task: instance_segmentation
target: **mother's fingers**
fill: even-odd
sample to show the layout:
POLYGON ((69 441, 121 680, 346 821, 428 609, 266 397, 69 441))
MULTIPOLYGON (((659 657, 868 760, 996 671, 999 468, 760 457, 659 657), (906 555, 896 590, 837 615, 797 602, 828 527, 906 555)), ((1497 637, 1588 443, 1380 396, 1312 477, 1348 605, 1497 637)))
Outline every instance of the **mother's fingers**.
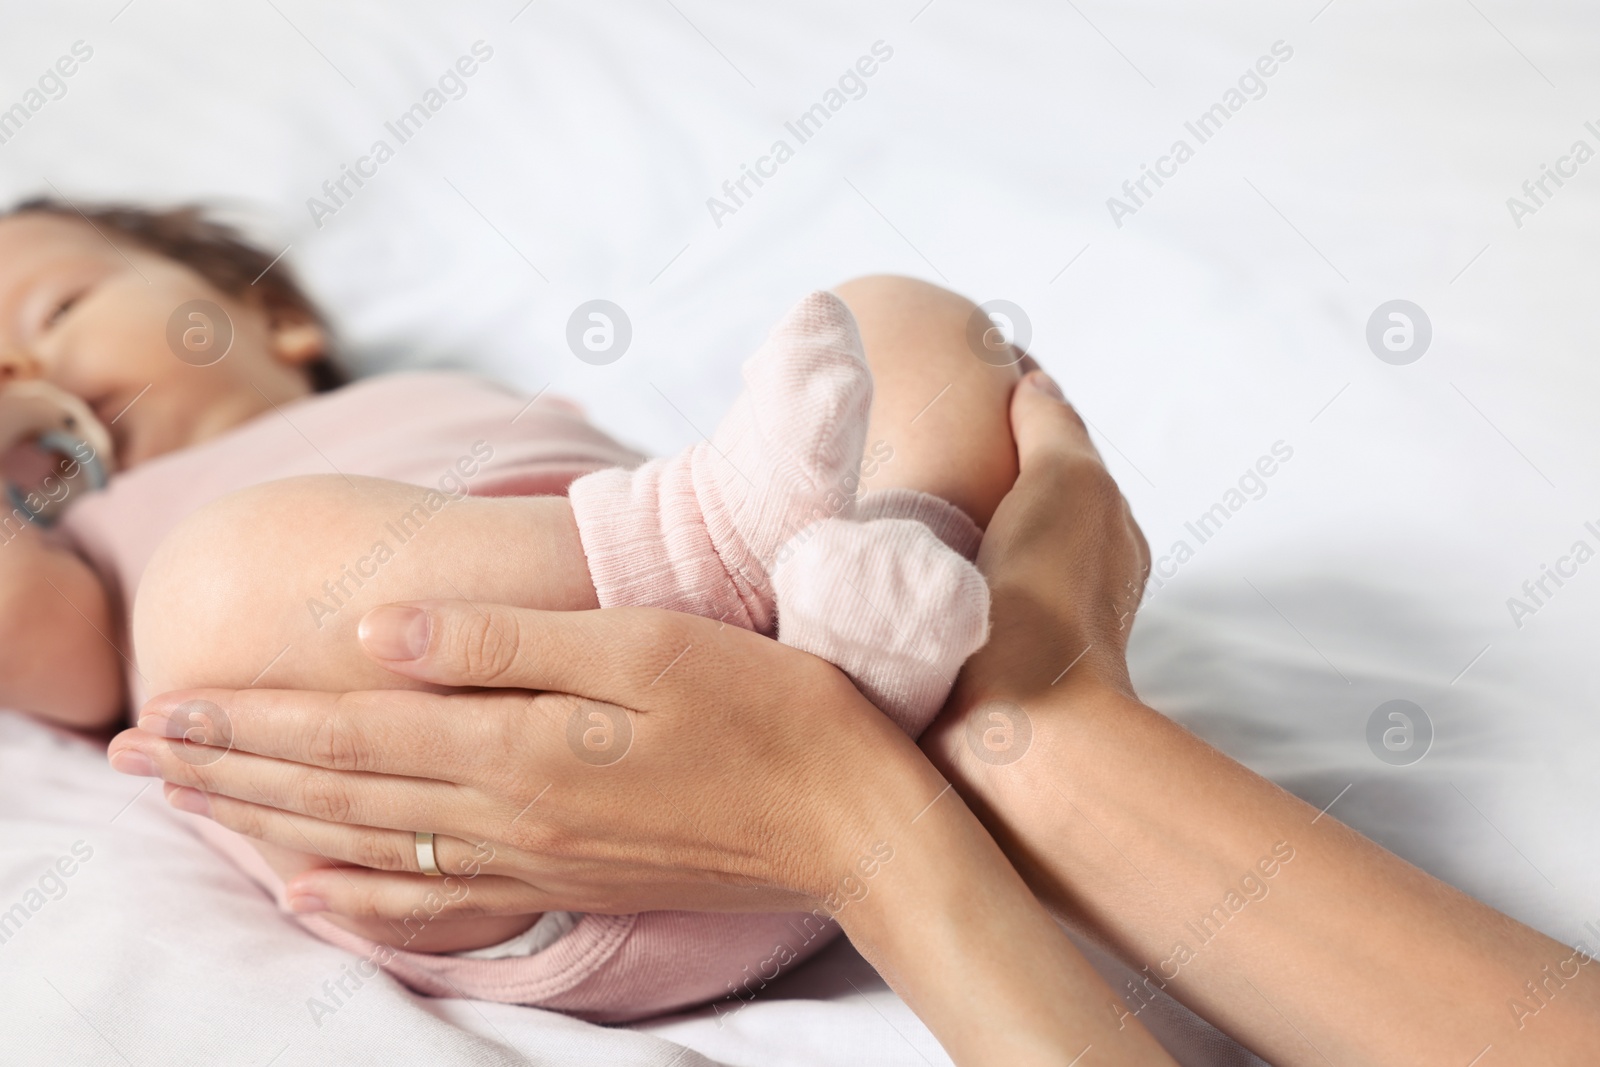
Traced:
MULTIPOLYGON (((709 911, 742 910, 764 913, 808 910, 815 902, 803 894, 777 889, 742 888, 736 909, 730 907, 726 885, 697 871, 665 870, 656 862, 637 863, 627 859, 579 860, 541 855, 520 859, 516 877, 490 873, 458 875, 471 890, 452 906, 452 918, 480 915, 519 915, 548 911, 580 911, 591 914, 626 915, 659 906, 670 883, 673 909, 709 911)), ((354 918, 405 918, 442 886, 439 879, 405 873, 340 867, 307 869, 288 880, 284 893, 293 910, 321 910, 314 907, 293 908, 296 898, 310 897, 329 911, 354 918)), ((502 866, 495 857, 484 862, 485 871, 502 866)))
POLYGON ((460 786, 431 780, 362 773, 343 773, 245 752, 193 747, 186 742, 156 736, 135 728, 113 739, 109 757, 114 767, 128 766, 128 754, 140 755, 153 766, 154 775, 174 784, 193 787, 207 793, 222 794, 332 822, 366 824, 402 829, 434 829, 420 823, 461 810, 460 786))
MULTIPOLYGON (((344 693, 259 689, 192 689, 163 694, 146 702, 138 721, 139 729, 151 735, 185 739, 181 758, 194 765, 215 764, 226 751, 242 751, 338 770, 463 782, 480 763, 499 717, 486 713, 487 698, 396 690, 344 693)), ((513 713, 528 703, 527 694, 506 694, 494 699, 509 702, 504 711, 513 713)))
MULTIPOLYGON (((405 919, 427 904, 430 896, 440 893, 440 879, 414 874, 352 868, 318 868, 298 875, 285 886, 285 897, 292 911, 324 910, 351 918, 405 919)), ((523 880, 510 877, 484 874, 474 877, 462 876, 467 890, 450 903, 451 918, 515 915, 563 909, 543 892, 523 880)))
POLYGON ((1082 461, 1068 464, 1078 471, 1078 482, 1070 499, 1081 506, 1084 493, 1098 491, 1106 507, 1134 547, 1138 559, 1137 574, 1130 587, 1137 586, 1135 600, 1139 600, 1150 563, 1148 544, 1125 497, 1110 476, 1081 416, 1065 398, 1057 384, 1040 369, 1022 379, 1013 397, 1012 418, 1022 469, 1030 473, 1034 457, 1052 454, 1082 461))
MULTIPOLYGON (((387 871, 421 873, 416 848, 416 832, 330 822, 217 794, 205 794, 187 787, 171 787, 168 791, 168 802, 181 810, 206 815, 220 825, 247 836, 301 852, 317 855, 328 861, 387 871)), ((474 877, 494 862, 495 847, 436 833, 433 841, 435 863, 445 874, 474 877)), ((347 876, 343 868, 332 868, 337 878, 347 876)))
POLYGON ((505 687, 558 691, 643 710, 637 702, 690 648, 715 638, 725 641, 727 628, 712 620, 665 611, 631 608, 583 611, 545 611, 454 600, 437 600, 387 605, 371 610, 361 621, 359 635, 368 652, 390 670, 414 679, 450 686, 505 687))
POLYGON ((1074 407, 1066 401, 1058 385, 1041 370, 1034 370, 1021 379, 1013 393, 1011 408, 1012 429, 1017 445, 1021 467, 1026 470, 1034 458, 1045 454, 1100 459, 1098 451, 1090 439, 1086 425, 1074 407))

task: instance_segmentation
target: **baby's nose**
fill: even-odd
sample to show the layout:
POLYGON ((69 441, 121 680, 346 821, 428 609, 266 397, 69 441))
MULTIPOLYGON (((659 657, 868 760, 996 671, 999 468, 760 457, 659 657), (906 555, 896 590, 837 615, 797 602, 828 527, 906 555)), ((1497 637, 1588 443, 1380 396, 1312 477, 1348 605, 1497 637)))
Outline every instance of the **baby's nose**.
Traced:
POLYGON ((42 369, 37 359, 27 352, 11 350, 0 353, 0 385, 13 381, 37 379, 41 376, 42 369))

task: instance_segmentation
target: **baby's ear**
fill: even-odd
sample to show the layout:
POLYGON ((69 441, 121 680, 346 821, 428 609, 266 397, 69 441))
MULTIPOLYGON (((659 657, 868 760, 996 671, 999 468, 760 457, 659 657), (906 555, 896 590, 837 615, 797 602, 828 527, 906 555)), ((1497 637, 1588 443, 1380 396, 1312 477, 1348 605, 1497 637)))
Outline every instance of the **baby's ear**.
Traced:
POLYGON ((269 325, 273 355, 280 360, 292 366, 302 366, 313 362, 326 354, 328 347, 328 337, 322 326, 304 312, 284 309, 270 312, 269 325))

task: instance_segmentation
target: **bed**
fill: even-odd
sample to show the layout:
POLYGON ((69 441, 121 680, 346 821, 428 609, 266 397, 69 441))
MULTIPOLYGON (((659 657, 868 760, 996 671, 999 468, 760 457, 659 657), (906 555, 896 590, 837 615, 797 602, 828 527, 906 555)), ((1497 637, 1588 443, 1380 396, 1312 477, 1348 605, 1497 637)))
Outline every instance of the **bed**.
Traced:
MULTIPOLYGON (((1575 548, 1600 549, 1597 320, 1600 166, 1575 147, 1600 148, 1594 53, 1600 11, 1572 0, 1531 9, 1496 0, 1385 5, 1358 1, 979 3, 962 0, 744 5, 718 0, 416 4, 99 0, 82 6, 10 5, 0 52, 0 195, 217 201, 293 264, 332 311, 351 367, 465 366, 581 401, 601 425, 648 450, 680 448, 716 419, 736 391, 738 362, 798 294, 864 272, 907 272, 992 301, 1080 405, 1152 544, 1158 567, 1132 643, 1135 679, 1147 699, 1225 751, 1440 877, 1567 943, 1600 944, 1600 786, 1594 657, 1600 566, 1575 548), (576 358, 566 339, 572 311, 594 298, 615 302, 632 325, 629 348, 610 363, 576 358), (32 92, 65 55, 74 72, 32 92)), ((416 997, 382 976, 346 995, 331 1016, 307 1009, 350 960, 308 936, 166 814, 158 791, 112 773, 91 744, 0 711, 0 995, 10 1006, 6 1062, 97 1064, 935 1064, 948 1062, 926 1030, 847 945, 838 945, 727 1020, 705 1010, 625 1028, 600 1028, 529 1008, 416 997)), ((1185 1064, 1252 1063, 1250 1056, 1168 1001, 1145 1015, 1185 1064)))

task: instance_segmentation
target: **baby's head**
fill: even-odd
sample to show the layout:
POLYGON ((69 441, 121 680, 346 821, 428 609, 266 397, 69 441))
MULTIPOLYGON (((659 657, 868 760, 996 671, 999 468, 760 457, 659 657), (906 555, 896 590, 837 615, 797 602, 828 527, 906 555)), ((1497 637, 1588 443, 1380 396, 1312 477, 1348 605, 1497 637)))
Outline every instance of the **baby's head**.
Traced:
POLYGON ((40 378, 84 400, 111 432, 120 468, 201 442, 281 404, 339 384, 339 374, 329 361, 329 337, 321 316, 282 262, 248 243, 234 229, 206 218, 198 208, 154 210, 126 207, 84 207, 39 199, 0 216, 0 386, 17 379, 40 378), (190 341, 206 341, 206 332, 231 326, 232 341, 223 358, 184 350, 183 329, 197 329, 190 341), (204 300, 226 312, 227 325, 180 315, 176 329, 168 329, 181 307, 204 300))

